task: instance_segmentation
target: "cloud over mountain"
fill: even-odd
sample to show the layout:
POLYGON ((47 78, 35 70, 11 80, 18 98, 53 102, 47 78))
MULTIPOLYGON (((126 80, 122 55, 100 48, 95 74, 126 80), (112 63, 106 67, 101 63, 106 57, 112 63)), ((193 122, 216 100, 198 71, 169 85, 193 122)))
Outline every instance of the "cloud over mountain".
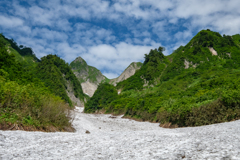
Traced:
POLYGON ((48 54, 57 54, 69 62, 73 61, 78 55, 86 59, 87 63, 98 68, 106 75, 118 75, 133 61, 143 61, 143 55, 151 49, 163 45, 166 49, 165 54, 169 54, 180 45, 184 45, 194 35, 200 30, 208 28, 219 32, 222 34, 235 34, 240 32, 240 1, 236 0, 214 0, 210 1, 206 0, 197 0, 193 1, 187 0, 162 0, 158 1, 152 0, 124 0, 114 1, 92 0, 85 1, 81 0, 70 0, 62 1, 58 0, 50 1, 42 0, 44 1, 26 1, 2 0, 0 3, 0 29, 3 34, 9 38, 14 38, 17 43, 32 47, 34 51, 39 58, 48 54))

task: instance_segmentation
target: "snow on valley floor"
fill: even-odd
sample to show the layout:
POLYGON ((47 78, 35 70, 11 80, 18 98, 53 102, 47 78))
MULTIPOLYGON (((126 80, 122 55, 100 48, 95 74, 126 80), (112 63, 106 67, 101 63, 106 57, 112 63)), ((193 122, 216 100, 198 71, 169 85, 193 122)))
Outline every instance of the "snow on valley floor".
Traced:
POLYGON ((85 160, 92 159, 101 159, 105 160, 112 159, 124 159, 128 160, 133 159, 139 160, 160 159, 194 159, 220 159, 224 160, 231 159, 240 159, 240 121, 225 123, 199 127, 193 127, 173 129, 168 129, 160 128, 157 123, 139 122, 133 120, 123 119, 119 116, 116 118, 109 118, 111 115, 97 115, 81 113, 83 108, 76 107, 76 116, 73 123, 77 131, 74 133, 68 133, 58 132, 52 133, 36 132, 14 131, 0 131, 0 159, 81 159, 85 160), (90 134, 85 134, 86 130, 90 130, 90 134))

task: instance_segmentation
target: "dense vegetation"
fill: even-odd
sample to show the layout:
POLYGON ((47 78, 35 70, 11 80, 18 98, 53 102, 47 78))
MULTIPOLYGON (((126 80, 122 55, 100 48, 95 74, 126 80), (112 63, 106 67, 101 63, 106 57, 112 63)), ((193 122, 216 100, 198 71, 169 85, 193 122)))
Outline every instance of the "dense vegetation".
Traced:
MULTIPOLYGON (((208 30, 203 30, 196 35, 186 46, 182 46, 169 56, 162 55, 162 48, 151 50, 149 54, 145 56, 145 61, 141 69, 128 79, 118 84, 117 89, 122 90, 121 94, 114 100, 106 104, 101 105, 102 110, 104 110, 108 113, 121 114, 125 114, 125 116, 141 120, 145 120, 159 122, 162 124, 167 123, 178 126, 196 126, 222 122, 229 121, 240 118, 240 82, 240 60, 239 35, 229 36, 223 35, 222 37, 219 33, 208 30), (214 49, 217 52, 217 56, 211 53, 210 49, 214 49)), ((94 113, 98 108, 93 107, 89 110, 94 113)), ((92 99, 88 102, 91 103, 92 99)), ((102 103, 97 103, 97 105, 102 103)))
POLYGON ((83 101, 85 96, 83 93, 80 82, 78 81, 76 77, 73 73, 70 67, 66 62, 55 55, 48 55, 44 57, 42 57, 36 68, 36 73, 37 78, 38 78, 45 83, 45 87, 46 85, 50 90, 54 94, 59 96, 64 100, 71 106, 73 106, 72 102, 68 96, 66 91, 67 87, 67 84, 70 83, 70 84, 73 89, 75 97, 79 98, 83 101))
POLYGON ((60 97, 56 96, 50 92, 48 88, 45 87, 45 84, 38 79, 34 78, 26 68, 20 63, 16 60, 14 54, 9 54, 6 48, 5 43, 0 42, 0 129, 8 129, 13 123, 16 128, 31 130, 51 130, 51 128, 55 128, 55 130, 64 130, 65 127, 71 127, 69 112, 69 108, 66 104, 60 97))
POLYGON ((37 64, 33 62, 39 62, 39 60, 34 53, 31 48, 22 45, 18 46, 17 44, 13 39, 9 39, 5 37, 1 34, 0 35, 0 41, 5 47, 8 52, 14 55, 15 55, 16 60, 21 63, 24 67, 32 67, 32 66, 37 64))
POLYGON ((143 89, 144 84, 150 85, 152 84, 156 84, 158 81, 160 76, 165 69, 169 62, 169 60, 164 56, 162 52, 165 49, 161 47, 158 48, 160 49, 151 50, 149 54, 145 54, 145 60, 142 67, 138 70, 137 70, 135 74, 126 80, 118 83, 117 85, 117 89, 122 89, 122 91, 124 91, 132 89, 141 90, 143 89))
POLYGON ((114 86, 108 83, 103 83, 99 84, 97 91, 96 90, 94 94, 90 99, 85 105, 84 112, 88 113, 92 113, 93 112, 101 109, 108 104, 114 100, 118 97, 117 91, 114 86))

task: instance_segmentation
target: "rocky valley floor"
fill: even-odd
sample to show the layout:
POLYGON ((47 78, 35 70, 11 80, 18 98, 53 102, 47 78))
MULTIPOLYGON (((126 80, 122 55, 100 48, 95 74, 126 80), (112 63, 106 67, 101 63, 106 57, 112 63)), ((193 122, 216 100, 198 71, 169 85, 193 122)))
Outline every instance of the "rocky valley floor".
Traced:
POLYGON ((240 121, 225 123, 199 127, 194 127, 171 129, 160 128, 157 123, 139 122, 127 119, 122 119, 121 116, 115 117, 108 115, 100 115, 86 114, 82 113, 83 108, 76 107, 75 119, 73 123, 76 129, 75 133, 58 132, 52 133, 36 132, 14 131, 0 131, 0 159, 81 159, 86 160, 97 159, 101 159, 105 160, 110 159, 124 159, 128 160, 132 159, 141 160, 157 159, 159 160, 164 159, 168 160, 171 159, 175 160, 180 159, 215 159, 219 160, 236 159, 240 159, 240 121), (86 130, 90 131, 87 135, 86 130))

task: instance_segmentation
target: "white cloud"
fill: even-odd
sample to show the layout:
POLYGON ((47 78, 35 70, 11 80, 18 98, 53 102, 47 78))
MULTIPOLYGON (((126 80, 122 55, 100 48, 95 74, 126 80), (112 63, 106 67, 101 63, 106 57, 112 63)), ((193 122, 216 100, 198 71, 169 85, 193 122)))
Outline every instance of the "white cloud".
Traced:
POLYGON ((120 42, 120 43, 113 45, 115 46, 107 45, 99 45, 91 47, 90 47, 86 53, 80 55, 81 57, 85 59, 88 64, 106 72, 107 73, 116 74, 120 75, 123 70, 132 62, 136 62, 143 61, 144 59, 144 54, 149 53, 150 49, 156 48, 160 46, 160 44, 156 43, 154 44, 157 46, 144 46, 129 44, 124 42, 120 42))
POLYGON ((51 18, 53 15, 51 14, 54 14, 45 9, 41 8, 37 6, 34 6, 30 8, 29 11, 32 16, 36 18, 33 18, 33 21, 36 23, 47 25, 50 25, 51 23, 51 18))
POLYGON ((6 16, 0 15, 0 26, 8 28, 12 28, 20 26, 22 26, 24 22, 22 19, 16 17, 10 16, 6 16))
POLYGON ((216 20, 214 24, 211 25, 215 27, 213 28, 217 28, 217 30, 219 30, 226 34, 231 34, 229 35, 239 33, 240 21, 240 17, 238 16, 232 16, 226 15, 228 16, 225 16, 220 19, 216 20))
POLYGON ((240 4, 240 0, 193 0, 120 0, 116 1, 94 0, 68 0, 62 1, 58 0, 50 1, 24 1, 29 4, 24 6, 17 1, 13 1, 2 0, 0 3, 0 29, 3 34, 15 39, 19 43, 33 48, 39 58, 47 54, 58 54, 68 62, 70 62, 78 56, 82 56, 90 64, 100 69, 110 77, 120 74, 132 61, 142 61, 145 53, 148 53, 150 49, 158 48, 162 43, 166 49, 165 54, 169 54, 181 45, 185 45, 199 30, 208 28, 214 31, 218 31, 222 34, 235 34, 240 33, 240 12, 239 8, 240 4))
POLYGON ((86 50, 87 49, 82 46, 78 44, 69 45, 67 42, 64 42, 57 44, 56 48, 56 53, 62 57, 66 62, 70 62, 72 61, 82 53, 86 51, 86 50))
POLYGON ((118 77, 119 75, 120 74, 112 73, 103 72, 103 75, 110 79, 113 79, 118 77))
POLYGON ((185 40, 185 39, 193 37, 192 32, 190 30, 186 30, 182 32, 181 31, 176 33, 174 36, 176 39, 181 40, 185 40))
POLYGON ((33 38, 35 36, 41 37, 42 39, 54 41, 59 41, 66 40, 68 37, 65 33, 57 31, 46 29, 48 28, 36 28, 32 30, 32 34, 33 38))
POLYGON ((114 47, 109 45, 104 44, 102 45, 94 46, 90 48, 88 54, 90 54, 97 58, 102 59, 110 60, 115 59, 116 59, 118 55, 117 56, 117 51, 114 47))
POLYGON ((116 38, 113 34, 114 33, 110 30, 105 29, 97 26, 92 25, 88 23, 78 23, 74 25, 74 32, 72 35, 72 39, 74 42, 83 43, 84 45, 91 46, 95 44, 97 44, 96 45, 105 43, 114 42, 116 38))

